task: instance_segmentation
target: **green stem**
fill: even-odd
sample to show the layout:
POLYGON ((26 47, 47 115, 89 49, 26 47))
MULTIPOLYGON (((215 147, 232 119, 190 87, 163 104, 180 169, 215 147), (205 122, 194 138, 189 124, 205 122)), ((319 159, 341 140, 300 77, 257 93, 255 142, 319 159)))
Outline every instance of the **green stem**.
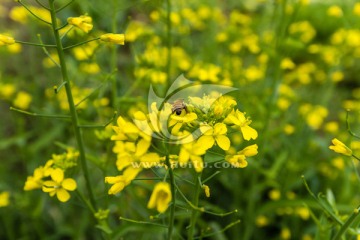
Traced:
POLYGON ((70 80, 68 76, 66 63, 64 53, 64 49, 60 37, 56 19, 56 12, 54 4, 54 0, 49 0, 49 5, 52 22, 52 27, 55 39, 61 68, 62 80, 66 82, 65 87, 67 97, 72 121, 76 139, 79 149, 81 166, 84 173, 85 182, 87 190, 89 195, 89 199, 92 207, 96 212, 96 204, 91 185, 89 175, 85 154, 85 150, 83 137, 79 125, 79 121, 75 106, 71 88, 71 84, 70 80))
MULTIPOLYGON (((111 76, 111 86, 112 84, 111 91, 111 95, 113 107, 115 109, 119 108, 118 107, 118 103, 117 99, 118 95, 118 89, 117 74, 111 76)), ((113 72, 117 71, 117 52, 116 54, 117 46, 113 44, 110 51, 110 71, 113 72)), ((112 4, 114 6, 112 14, 112 32, 115 33, 117 32, 117 12, 118 12, 116 7, 118 3, 116 2, 118 1, 114 0, 112 4)))
POLYGON ((357 207, 352 214, 348 219, 342 226, 339 231, 334 237, 333 239, 336 240, 340 240, 343 234, 349 229, 351 225, 359 215, 360 207, 359 205, 358 209, 357 207))
MULTIPOLYGON (((66 47, 61 48, 64 50, 66 50, 82 45, 88 43, 92 41, 96 41, 100 39, 100 37, 95 37, 97 38, 90 39, 76 44, 66 47)), ((56 31, 58 31, 57 29, 56 31)))
MULTIPOLYGON (((188 233, 188 240, 190 240, 194 239, 194 232, 197 219, 198 215, 198 210, 197 210, 193 208, 192 211, 188 233)), ((195 186, 193 200, 193 205, 196 207, 198 207, 200 191, 201 188, 200 183, 200 179, 201 173, 199 174, 197 173, 196 172, 194 182, 195 180, 195 186)))
POLYGON ((167 27, 167 50, 168 48, 167 55, 167 62, 166 67, 167 79, 166 84, 165 91, 169 88, 170 84, 170 79, 171 61, 171 56, 172 40, 171 29, 172 31, 171 16, 171 0, 167 0, 167 17, 166 21, 167 27))
POLYGON ((175 180, 173 170, 171 167, 170 159, 169 158, 169 154, 167 154, 166 157, 165 162, 169 170, 168 169, 169 173, 170 188, 172 196, 171 204, 170 209, 170 216, 168 228, 168 232, 167 239, 170 240, 172 239, 172 233, 174 224, 175 208, 176 200, 175 202, 176 197, 175 192, 175 180))
POLYGON ((55 45, 39 44, 35 43, 27 42, 17 40, 14 42, 26 45, 28 45, 41 47, 45 48, 44 47, 54 48, 58 47, 55 45))

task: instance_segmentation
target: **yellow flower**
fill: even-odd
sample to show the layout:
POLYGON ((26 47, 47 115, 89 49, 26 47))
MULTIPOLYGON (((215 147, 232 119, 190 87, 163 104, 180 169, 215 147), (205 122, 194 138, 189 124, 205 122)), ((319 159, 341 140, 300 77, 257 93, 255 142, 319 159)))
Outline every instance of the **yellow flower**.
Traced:
POLYGON ((243 168, 247 167, 248 163, 246 160, 246 159, 245 155, 236 154, 234 155, 227 155, 225 156, 225 160, 231 164, 233 166, 237 168, 243 168))
POLYGON ((173 127, 170 133, 175 135, 178 133, 179 133, 180 128, 185 124, 188 124, 192 122, 197 119, 197 115, 193 112, 189 113, 185 113, 187 112, 183 110, 179 116, 174 114, 170 116, 169 127, 173 127))
POLYGON ((106 33, 108 34, 104 34, 100 36, 100 40, 106 42, 114 43, 115 44, 124 45, 125 43, 125 35, 123 34, 118 34, 110 33, 106 33))
POLYGON ((183 144, 181 147, 178 160, 181 166, 182 165, 186 165, 190 158, 190 160, 191 160, 196 172, 201 172, 203 168, 203 162, 201 156, 205 154, 207 149, 205 146, 198 143, 192 143, 183 144))
POLYGON ((327 11, 327 15, 334 17, 341 17, 343 15, 343 11, 342 10, 339 6, 335 5, 331 6, 330 6, 327 11))
POLYGON ((93 28, 92 22, 92 18, 89 16, 82 15, 79 17, 69 17, 67 20, 67 22, 71 25, 75 26, 79 28, 83 31, 87 33, 93 28))
POLYGON ((229 114, 225 121, 227 123, 233 124, 239 127, 240 127, 242 133, 245 140, 256 139, 258 136, 258 134, 256 130, 249 126, 250 123, 251 125, 251 121, 250 119, 245 117, 245 113, 240 112, 237 108, 236 112, 234 112, 231 114, 229 114))
POLYGON ((22 109, 28 109, 30 104, 32 100, 32 96, 29 94, 23 91, 19 91, 21 92, 18 92, 14 100, 13 101, 14 106, 19 108, 22 109))
POLYGON ((5 191, 1 193, 0 194, 0 207, 5 207, 9 205, 9 201, 10 193, 6 191, 5 191))
POLYGON ((336 138, 335 137, 332 141, 332 144, 334 145, 329 146, 329 149, 333 150, 334 152, 342 154, 348 156, 352 156, 352 150, 349 148, 343 143, 336 138))
POLYGON ((161 213, 165 212, 168 207, 168 204, 171 202, 172 198, 171 190, 170 189, 170 185, 166 182, 160 182, 156 184, 152 193, 149 201, 147 207, 150 209, 156 208, 159 213, 161 213))
POLYGON ((117 144, 114 148, 114 152, 118 154, 116 165, 117 165, 118 170, 122 170, 127 167, 131 165, 145 168, 149 168, 154 166, 160 163, 160 156, 156 153, 147 153, 147 151, 150 146, 151 142, 144 139, 140 139, 136 144, 131 142, 127 142, 123 143, 119 142, 117 144))
POLYGON ((14 44, 15 42, 14 38, 12 38, 12 37, 1 34, 0 35, 0 46, 9 45, 14 44))
POLYGON ((126 121, 125 120, 125 119, 120 116, 119 116, 117 120, 117 125, 119 126, 114 126, 112 127, 116 134, 111 137, 111 140, 136 140, 139 134, 139 130, 136 126, 136 125, 130 122, 126 121))
POLYGON ((64 171, 58 168, 53 170, 51 174, 51 179, 53 180, 44 181, 42 189, 44 192, 48 192, 51 197, 52 197, 56 194, 57 197, 59 201, 64 202, 68 201, 70 199, 70 195, 67 191, 74 191, 77 187, 77 185, 74 179, 70 178, 68 178, 64 179, 64 171))
POLYGON ((355 4, 353 8, 353 14, 357 16, 360 16, 360 3, 355 3, 355 4))
POLYGON ((223 123, 216 123, 214 127, 208 126, 204 126, 200 127, 200 130, 204 131, 204 135, 199 138, 198 140, 198 144, 205 146, 204 147, 208 149, 212 147, 216 141, 217 145, 221 148, 226 151, 230 148, 230 141, 228 137, 226 136, 227 130, 227 126, 223 123), (201 130, 204 129, 206 130, 201 130))
POLYGON ((263 227, 269 224, 269 220, 266 216, 262 215, 261 215, 257 217, 255 221, 255 224, 259 227, 263 227))
POLYGON ((113 184, 110 189, 109 188, 108 194, 116 194, 123 190, 125 186, 129 185, 131 182, 138 174, 142 169, 140 168, 136 168, 128 167, 123 173, 123 174, 118 176, 112 177, 105 177, 105 182, 109 184, 113 184))
POLYGON ((31 176, 27 177, 27 181, 25 183, 24 187, 24 191, 28 191, 36 189, 42 188, 43 182, 42 178, 49 176, 54 169, 50 166, 54 165, 52 160, 50 160, 44 165, 46 166, 41 166, 35 169, 33 175, 34 176, 31 176))
POLYGON ((210 197, 210 190, 209 186, 208 186, 204 184, 203 183, 202 187, 204 190, 206 197, 210 197))
POLYGON ((244 157, 249 157, 254 156, 258 154, 258 145, 256 144, 252 144, 254 145, 251 145, 238 152, 237 154, 242 155, 246 156, 244 157))

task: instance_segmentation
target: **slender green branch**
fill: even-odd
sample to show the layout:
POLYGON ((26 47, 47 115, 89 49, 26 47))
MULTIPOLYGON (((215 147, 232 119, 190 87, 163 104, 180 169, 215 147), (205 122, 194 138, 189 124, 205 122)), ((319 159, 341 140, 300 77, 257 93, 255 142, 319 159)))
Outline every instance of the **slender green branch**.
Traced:
MULTIPOLYGON (((118 104, 119 104, 117 100, 119 94, 118 93, 118 87, 119 89, 117 75, 111 75, 111 94, 112 106, 114 109, 118 109, 118 104)), ((117 63, 118 55, 116 49, 117 51, 117 47, 116 45, 112 45, 110 49, 110 68, 112 72, 116 71, 117 73, 117 63)), ((117 32, 117 23, 118 23, 117 19, 118 14, 117 13, 117 9, 115 8, 113 9, 112 10, 112 26, 111 28, 113 33, 117 32)), ((113 0, 112 4, 114 5, 112 6, 117 6, 117 0, 113 0)))
POLYGON ((166 2, 167 8, 166 22, 167 30, 166 28, 167 34, 167 60, 166 69, 167 79, 166 84, 168 85, 164 88, 167 89, 170 85, 170 80, 171 76, 170 76, 172 60, 171 56, 172 52, 172 35, 171 30, 172 32, 171 13, 171 0, 167 0, 166 2))
POLYGON ((360 158, 356 156, 353 154, 352 153, 352 157, 359 161, 360 161, 360 158))
POLYGON ((60 37, 57 25, 56 17, 56 13, 54 3, 55 0, 49 0, 49 6, 51 15, 53 32, 55 39, 61 68, 62 80, 69 84, 65 84, 65 88, 69 107, 72 121, 76 140, 77 142, 80 155, 79 157, 80 159, 81 165, 85 180, 85 184, 87 189, 91 205, 96 211, 96 204, 92 189, 87 163, 85 152, 84 140, 82 134, 81 130, 79 127, 79 121, 75 106, 73 97, 72 93, 71 84, 70 80, 68 76, 67 67, 65 59, 64 50, 60 37))
POLYGON ((94 208, 93 207, 89 202, 80 191, 76 189, 76 191, 75 191, 78 195, 79 197, 85 204, 94 215, 96 212, 94 208))
POLYGON ((99 37, 92 39, 81 42, 67 47, 64 47, 63 50, 68 50, 75 47, 85 44, 90 42, 99 40, 101 38, 99 37))
POLYGON ((209 177, 202 181, 203 184, 210 180, 211 179, 215 176, 219 174, 220 172, 221 171, 216 171, 216 172, 209 176, 209 177))
POLYGON ((80 128, 104 128, 110 124, 111 123, 112 123, 115 118, 117 114, 117 112, 115 111, 113 116, 112 116, 110 120, 104 124, 100 125, 79 125, 80 128))
MULTIPOLYGON (((48 56, 51 61, 58 67, 60 68, 60 67, 59 63, 55 61, 55 60, 50 54, 47 50, 45 46, 42 47, 42 48, 46 56, 48 56)), ((37 35, 39 40, 40 44, 43 44, 41 37, 41 35, 39 34, 37 35)), ((56 90, 55 93, 57 93, 56 90)), ((65 81, 64 84, 66 83, 65 81)))
MULTIPOLYGON (((21 2, 23 1, 19 0, 17 1, 32 15, 39 20, 45 23, 45 24, 52 25, 52 23, 45 20, 41 18, 31 11, 28 6, 21 2)), ((56 17, 55 20, 56 22, 56 17)))
POLYGON ((36 117, 41 117, 52 118, 67 119, 71 119, 71 116, 67 115, 60 115, 44 114, 34 113, 26 111, 12 107, 10 107, 10 110, 18 112, 24 114, 36 117))
MULTIPOLYGON (((200 185, 200 180, 201 174, 195 173, 195 180, 194 178, 195 183, 193 199, 193 205, 197 208, 198 208, 199 198, 201 186, 200 185)), ((190 223, 188 231, 188 240, 192 240, 194 236, 194 233, 198 215, 198 213, 197 209, 193 209, 192 212, 190 220, 190 223)))
POLYGON ((360 207, 359 205, 353 212, 349 218, 347 220, 341 227, 338 233, 334 236, 333 240, 340 240, 343 234, 349 229, 351 225, 356 219, 359 215, 360 207))
POLYGON ((240 223, 242 221, 238 220, 229 224, 223 228, 221 230, 217 231, 204 235, 198 236, 199 237, 194 237, 194 239, 201 239, 205 237, 205 238, 213 236, 220 233, 224 232, 230 228, 240 223))
POLYGON ((165 164, 166 164, 168 168, 170 185, 171 193, 172 197, 170 209, 170 217, 168 227, 168 232, 167 239, 170 240, 172 239, 172 233, 174 224, 175 210, 176 199, 175 184, 175 180, 173 170, 171 167, 171 163, 170 161, 169 154, 167 154, 165 160, 165 164))
POLYGON ((356 138, 360 139, 360 136, 359 136, 352 131, 350 127, 350 124, 348 120, 350 110, 347 110, 346 113, 346 122, 347 130, 351 136, 355 137, 356 138))
POLYGON ((66 27, 67 25, 68 27, 68 22, 65 23, 61 26, 56 29, 59 30, 60 30, 66 27))
POLYGON ((60 12, 62 10, 68 6, 75 1, 73 0, 70 1, 66 4, 63 6, 55 10, 56 13, 60 12))
POLYGON ((56 48, 56 45, 40 44, 36 43, 26 42, 17 40, 14 42, 26 45, 28 45, 42 47, 56 48))
POLYGON ((119 219, 124 221, 140 224, 144 224, 156 226, 166 228, 168 228, 168 226, 161 224, 149 222, 144 221, 140 221, 127 218, 121 217, 119 219))
POLYGON ((41 7, 49 11, 50 11, 50 8, 49 8, 42 3, 38 0, 35 0, 41 7))
POLYGON ((68 32, 70 32, 73 28, 75 26, 72 25, 68 28, 70 29, 65 30, 67 31, 63 33, 60 37, 61 40, 66 36, 68 32))
POLYGON ((55 94, 58 94, 59 92, 66 83, 67 85, 67 82, 66 81, 62 82, 59 86, 55 86, 54 89, 55 94))
POLYGON ((78 107, 79 105, 90 97, 98 90, 104 85, 102 84, 98 85, 95 89, 93 89, 91 93, 90 93, 82 99, 77 103, 76 102, 75 107, 78 107))

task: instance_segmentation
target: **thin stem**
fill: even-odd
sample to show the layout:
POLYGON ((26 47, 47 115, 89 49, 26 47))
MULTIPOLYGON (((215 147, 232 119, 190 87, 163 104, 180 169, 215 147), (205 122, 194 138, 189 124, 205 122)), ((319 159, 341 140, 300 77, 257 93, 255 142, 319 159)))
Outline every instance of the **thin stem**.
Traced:
POLYGON ((65 88, 69 106, 72 121, 76 139, 79 149, 81 166, 84 174, 85 182, 89 197, 92 208, 96 210, 96 204, 91 185, 88 171, 87 162, 85 155, 85 150, 83 137, 81 131, 79 127, 79 121, 76 110, 72 93, 71 84, 67 71, 67 67, 64 54, 64 49, 60 37, 56 19, 56 13, 54 3, 55 0, 49 0, 49 6, 51 15, 52 23, 52 27, 57 47, 58 54, 61 68, 62 80, 69 84, 65 84, 65 88))
POLYGON ((356 138, 360 139, 360 136, 359 136, 352 131, 350 127, 350 124, 348 119, 350 110, 347 110, 346 115, 346 122, 347 130, 351 136, 355 137, 356 138))
MULTIPOLYGON (((49 25, 52 25, 52 23, 45 20, 41 18, 31 11, 27 5, 23 4, 21 0, 18 0, 19 3, 32 15, 39 20, 49 25)), ((52 19, 52 21, 56 21, 56 17, 55 19, 52 19)))
POLYGON ((228 229, 236 225, 237 224, 238 224, 242 221, 238 220, 236 221, 235 221, 229 224, 223 228, 221 230, 210 233, 203 235, 202 235, 198 237, 193 238, 196 239, 201 239, 205 237, 208 238, 206 237, 210 237, 220 233, 224 232, 228 229))
POLYGON ((167 14, 166 18, 167 32, 167 62, 166 67, 167 79, 166 84, 168 85, 164 88, 167 89, 168 89, 170 85, 170 80, 171 60, 171 56, 172 40, 172 36, 171 32, 172 28, 171 19, 171 0, 168 0, 166 1, 167 5, 167 14))
POLYGON ((10 107, 10 110, 18 112, 24 114, 36 117, 43 117, 52 118, 67 119, 71 119, 71 116, 67 115, 58 115, 46 114, 42 114, 30 112, 19 109, 12 107, 10 107))
POLYGON ((171 204, 170 209, 170 216, 168 228, 168 232, 167 239, 170 240, 172 239, 172 233, 174 224, 175 208, 176 201, 175 188, 175 180, 173 170, 171 167, 171 163, 170 161, 169 154, 167 154, 165 160, 165 164, 167 165, 169 173, 170 188, 172 196, 171 204))
POLYGON ((27 42, 17 40, 14 42, 26 45, 36 46, 41 47, 46 47, 55 48, 58 46, 54 45, 42 44, 27 42))
POLYGON ((68 50, 75 47, 85 44, 92 41, 96 41, 100 39, 100 37, 98 37, 93 39, 92 39, 81 42, 67 47, 64 47, 63 50, 68 50))
POLYGON ((56 13, 60 12, 62 10, 68 6, 73 2, 75 1, 73 0, 72 0, 66 4, 58 9, 55 10, 56 13))
MULTIPOLYGON (((42 47, 42 48, 44 52, 55 65, 60 68, 60 67, 59 63, 56 62, 47 50, 45 46, 42 47)), ((37 35, 39 40, 40 44, 43 44, 41 37, 41 35, 39 34, 37 35)), ((61 83, 64 84, 66 84, 66 82, 61 83)), ((56 91, 55 89, 55 93, 57 93, 56 91)))
POLYGON ((50 9, 38 0, 35 0, 40 6, 49 11, 50 11, 50 9))
MULTIPOLYGON (((118 95, 118 87, 117 74, 115 75, 111 75, 111 98, 113 106, 111 106, 115 109, 119 108, 118 107, 118 103, 117 99, 118 95)), ((113 44, 111 47, 110 52, 110 71, 114 72, 116 71, 117 73, 117 56, 116 49, 117 51, 117 46, 113 44)), ((112 11, 112 32, 117 32, 117 10, 115 7, 112 11)), ((113 3, 113 6, 117 6, 117 0, 113 0, 112 5, 113 3)))
POLYGON ((351 225, 359 215, 360 207, 359 205, 353 212, 349 218, 347 220, 342 226, 339 231, 334 237, 333 240, 340 240, 343 234, 349 229, 351 225))
MULTIPOLYGON (((200 180, 201 172, 200 174, 196 173, 194 179, 195 184, 194 191, 193 201, 193 205, 197 208, 198 206, 200 191, 201 186, 200 185, 200 180)), ((189 229, 188 232, 188 240, 190 240, 194 239, 194 232, 197 219, 198 215, 198 210, 197 210, 193 208, 191 216, 189 229)))
POLYGON ((127 218, 121 217, 118 219, 125 221, 133 223, 142 224, 144 224, 156 226, 160 227, 167 228, 168 226, 161 224, 149 222, 144 221, 140 221, 127 218))
POLYGON ((117 114, 117 112, 115 111, 113 116, 112 116, 110 120, 108 120, 105 124, 99 125, 79 125, 79 128, 104 128, 114 121, 115 118, 117 114))
POLYGON ((69 23, 67 22, 65 23, 61 26, 56 29, 59 30, 60 30, 66 27, 66 25, 67 27, 69 23))

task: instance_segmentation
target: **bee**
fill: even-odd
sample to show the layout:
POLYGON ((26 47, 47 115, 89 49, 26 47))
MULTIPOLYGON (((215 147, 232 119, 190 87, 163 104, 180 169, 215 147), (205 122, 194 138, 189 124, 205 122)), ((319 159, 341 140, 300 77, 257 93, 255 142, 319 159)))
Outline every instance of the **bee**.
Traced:
POLYGON ((187 111, 187 107, 183 99, 177 99, 179 100, 175 100, 172 105, 172 113, 176 113, 176 115, 180 115, 183 109, 186 111, 187 111))

